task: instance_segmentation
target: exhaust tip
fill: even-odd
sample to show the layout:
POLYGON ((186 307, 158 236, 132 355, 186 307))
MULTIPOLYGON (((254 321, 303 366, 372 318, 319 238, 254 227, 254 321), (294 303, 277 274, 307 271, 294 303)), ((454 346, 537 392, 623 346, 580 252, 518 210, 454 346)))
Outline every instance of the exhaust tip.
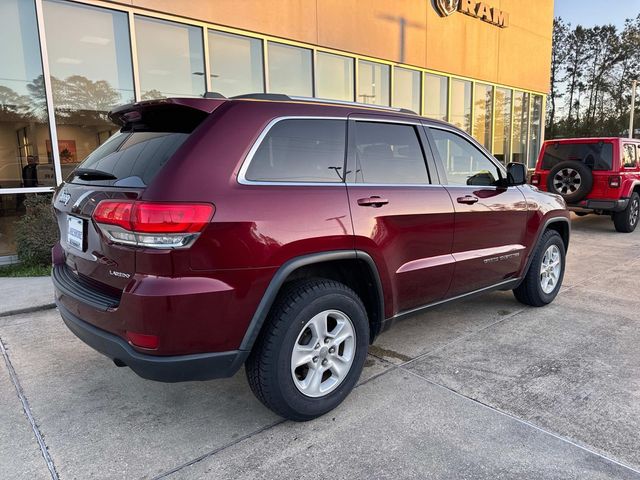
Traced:
POLYGON ((127 364, 125 363, 121 360, 116 358, 117 359, 113 359, 114 364, 118 367, 127 367, 127 364))

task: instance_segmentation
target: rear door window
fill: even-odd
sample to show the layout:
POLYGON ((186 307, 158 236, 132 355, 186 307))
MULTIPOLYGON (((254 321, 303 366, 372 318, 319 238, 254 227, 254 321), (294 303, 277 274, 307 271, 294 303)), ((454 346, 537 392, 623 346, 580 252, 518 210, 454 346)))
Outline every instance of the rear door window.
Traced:
POLYGON ((561 162, 569 160, 582 162, 594 170, 611 170, 613 165, 613 144, 602 142, 592 143, 551 143, 546 146, 542 162, 542 170, 550 170, 561 162))
POLYGON ((87 157, 78 168, 96 170, 113 175, 116 179, 96 180, 83 180, 76 176, 70 179, 74 183, 115 186, 126 183, 126 186, 147 186, 160 170, 190 135, 186 133, 166 132, 144 132, 128 131, 116 133, 87 157))
POLYGON ((424 154, 415 125, 377 122, 356 121, 355 129, 356 182, 374 184, 426 184, 430 183, 424 154))
POLYGON ((623 168, 635 168, 637 164, 636 148, 635 144, 623 144, 623 153, 622 164, 623 168))
POLYGON ((346 139, 346 120, 320 119, 286 119, 278 122, 270 128, 251 159, 244 176, 245 180, 271 182, 338 183, 343 181, 343 171, 345 159, 346 139))

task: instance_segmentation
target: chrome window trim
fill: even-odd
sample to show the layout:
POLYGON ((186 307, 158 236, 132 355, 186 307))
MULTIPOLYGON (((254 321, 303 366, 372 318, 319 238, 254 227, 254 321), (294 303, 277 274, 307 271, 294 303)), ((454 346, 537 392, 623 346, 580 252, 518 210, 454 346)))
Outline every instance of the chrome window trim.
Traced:
MULTIPOLYGON (((282 186, 345 186, 344 180, 337 182, 308 182, 268 181, 262 180, 258 181, 246 179, 246 174, 251 163, 258 149, 271 129, 279 122, 287 120, 338 120, 345 121, 345 129, 347 125, 348 117, 344 116, 340 117, 332 116, 311 116, 298 115, 294 116, 282 116, 274 118, 267 124, 253 144, 246 156, 240 169, 237 176, 237 182, 242 185, 282 186)), ((345 157, 347 148, 347 139, 345 133, 345 157)))
POLYGON ((350 114, 349 119, 358 122, 373 122, 382 123, 397 124, 406 125, 421 126, 423 125, 420 118, 413 120, 407 119, 403 117, 388 117, 378 118, 374 117, 364 116, 362 115, 381 115, 381 113, 377 113, 373 112, 371 114, 359 113, 350 114))

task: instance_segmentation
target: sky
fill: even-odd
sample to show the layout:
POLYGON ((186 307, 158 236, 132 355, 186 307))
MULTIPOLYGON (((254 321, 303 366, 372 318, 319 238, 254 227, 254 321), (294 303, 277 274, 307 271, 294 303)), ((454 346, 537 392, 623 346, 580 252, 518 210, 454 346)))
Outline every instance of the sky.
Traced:
POLYGON ((571 23, 573 27, 579 24, 586 27, 611 23, 622 29, 625 18, 632 18, 640 14, 640 0, 555 0, 555 16, 561 16, 565 21, 571 23))

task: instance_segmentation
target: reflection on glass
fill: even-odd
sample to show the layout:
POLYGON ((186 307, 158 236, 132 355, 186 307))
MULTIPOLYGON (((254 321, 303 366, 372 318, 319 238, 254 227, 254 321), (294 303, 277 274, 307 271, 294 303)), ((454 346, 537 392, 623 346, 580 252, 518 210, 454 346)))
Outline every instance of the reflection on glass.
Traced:
MULTIPOLYGON (((30 0, 2 0, 0 4, 0 189, 26 187, 54 186, 56 184, 52 158, 47 156, 47 144, 50 143, 49 136, 47 108, 43 84, 43 75, 34 2, 30 0)), ((2 209, 1 215, 11 215, 15 210, 20 210, 23 196, 0 197, 2 209)))
POLYGON ((135 23, 138 63, 141 94, 143 99, 183 96, 202 96, 206 90, 204 74, 204 59, 201 28, 147 17, 135 16, 135 23))
POLYGON ((471 96, 472 92, 471 87, 471 82, 457 79, 451 79, 451 101, 450 122, 459 128, 470 134, 471 129, 471 96))
POLYGON ((533 95, 532 101, 531 122, 531 127, 529 151, 529 156, 528 167, 534 169, 541 146, 541 132, 542 110, 542 96, 538 95, 533 95))
POLYGON ((425 78, 424 117, 447 121, 448 84, 448 78, 443 76, 435 75, 426 73, 425 78))
MULTIPOLYGON (((134 98, 127 13, 53 0, 45 0, 44 5, 45 25, 58 138, 58 149, 64 178, 86 156, 111 134, 117 128, 107 119, 107 114, 115 105, 132 102, 134 98)), ((47 149, 50 156, 52 148, 49 142, 47 149)))
POLYGON ((394 68, 394 85, 393 106, 408 109, 420 114, 421 90, 421 72, 398 67, 394 68))
POLYGON ((362 103, 386 106, 390 106, 390 67, 387 65, 360 60, 358 63, 358 96, 357 101, 362 103))
POLYGON ((484 147, 491 151, 492 133, 492 126, 493 86, 477 83, 475 84, 474 99, 475 105, 474 112, 473 135, 484 147))
POLYGON ((354 62, 352 58, 332 54, 323 52, 317 52, 316 75, 316 97, 323 98, 350 101, 354 101, 354 62))
POLYGON ((275 43, 269 42, 268 47, 269 91, 275 93, 280 93, 295 96, 313 97, 312 72, 312 61, 311 50, 275 43))
POLYGON ((514 115, 513 130, 512 153, 512 161, 517 162, 526 163, 527 143, 529 124, 529 94, 524 92, 514 91, 514 115))
POLYGON ((495 120, 494 143, 494 156, 504 163, 509 159, 509 151, 511 135, 511 114, 512 92, 510 89, 496 88, 495 95, 495 120))
POLYGON ((228 97, 244 94, 265 92, 264 91, 262 40, 223 32, 208 30, 209 58, 210 56, 212 90, 228 97))

